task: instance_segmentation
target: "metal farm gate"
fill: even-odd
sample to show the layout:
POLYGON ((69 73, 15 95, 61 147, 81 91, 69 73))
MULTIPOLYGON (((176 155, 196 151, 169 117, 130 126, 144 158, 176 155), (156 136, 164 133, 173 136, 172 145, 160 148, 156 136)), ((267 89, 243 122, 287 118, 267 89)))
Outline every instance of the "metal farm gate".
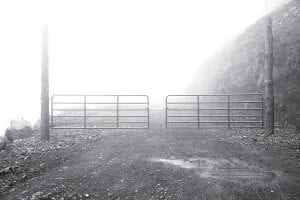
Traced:
POLYGON ((51 128, 54 129, 149 129, 149 98, 145 95, 53 95, 51 101, 51 128))
POLYGON ((165 117, 166 128, 212 128, 217 127, 240 128, 263 128, 264 124, 263 113, 263 98, 262 94, 206 94, 202 95, 170 95, 166 97, 166 119, 165 117))

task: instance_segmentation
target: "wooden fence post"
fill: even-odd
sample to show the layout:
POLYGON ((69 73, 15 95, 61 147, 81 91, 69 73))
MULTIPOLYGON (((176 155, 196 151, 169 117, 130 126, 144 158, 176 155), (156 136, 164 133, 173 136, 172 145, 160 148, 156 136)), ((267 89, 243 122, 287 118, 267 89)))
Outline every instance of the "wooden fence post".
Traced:
POLYGON ((266 29, 265 50, 265 109, 266 112, 265 117, 265 124, 266 132, 265 134, 266 136, 274 134, 274 99, 273 78, 273 40, 272 25, 272 21, 271 17, 267 17, 266 20, 266 29))
POLYGON ((42 51, 41 72, 41 136, 42 140, 49 140, 50 138, 50 132, 49 127, 50 129, 49 122, 49 73, 48 52, 48 29, 46 25, 43 27, 42 34, 42 51))

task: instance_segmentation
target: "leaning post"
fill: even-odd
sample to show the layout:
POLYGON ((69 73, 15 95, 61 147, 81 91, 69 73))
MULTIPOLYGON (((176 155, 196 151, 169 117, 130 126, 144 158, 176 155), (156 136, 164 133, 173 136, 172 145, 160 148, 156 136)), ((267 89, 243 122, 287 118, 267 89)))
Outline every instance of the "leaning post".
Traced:
POLYGON ((274 134, 274 98, 273 77, 273 40, 272 25, 272 21, 271 17, 266 17, 266 28, 265 49, 265 109, 265 117, 265 125, 266 131, 265 135, 268 136, 274 134))
POLYGON ((47 25, 43 25, 42 36, 42 50, 41 71, 41 136, 42 140, 49 140, 50 138, 49 114, 49 70, 48 49, 48 29, 47 25))

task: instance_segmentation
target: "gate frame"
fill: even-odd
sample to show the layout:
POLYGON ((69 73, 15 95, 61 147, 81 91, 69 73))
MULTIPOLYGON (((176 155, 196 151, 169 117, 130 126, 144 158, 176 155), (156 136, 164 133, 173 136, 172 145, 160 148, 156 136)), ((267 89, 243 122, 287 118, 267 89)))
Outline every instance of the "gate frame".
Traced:
POLYGON ((51 129, 150 129, 150 122, 149 101, 149 95, 96 95, 90 94, 92 95, 82 94, 56 94, 51 96, 51 129), (106 117, 116 117, 117 121, 114 122, 118 125, 115 127, 87 127, 87 123, 86 119, 88 118, 87 111, 89 111, 86 106, 89 104, 116 105, 116 109, 100 109, 96 111, 116 111, 116 115, 107 116, 109 115, 91 116, 94 117, 99 117, 97 118, 106 117), (69 115, 64 117, 81 117, 84 118, 83 127, 54 127, 54 117, 62 117, 64 116, 54 116, 54 111, 69 111, 67 110, 76 111, 83 111, 83 116, 79 115, 69 115), (116 97, 118 101, 114 102, 86 102, 86 97, 90 97, 116 97), (66 97, 82 97, 84 98, 83 102, 53 102, 54 97, 59 97, 57 96, 66 97), (54 104, 83 104, 83 109, 54 109, 54 104), (119 102, 120 97, 145 97, 147 101, 145 102, 129 102, 125 103, 123 102, 119 102), (147 115, 143 116, 133 115, 120 116, 119 112, 123 110, 124 111, 136 111, 141 110, 146 111, 147 115), (145 118, 148 120, 144 121, 120 122, 119 117, 130 117, 145 118), (119 106, 122 105, 146 105, 146 108, 142 109, 120 109, 119 106), (139 128, 140 127, 120 127, 120 123, 133 124, 144 123, 148 126, 139 128))
MULTIPOLYGON (((235 94, 211 94, 187 95, 189 94, 183 95, 168 95, 166 96, 165 105, 165 125, 166 129, 190 129, 188 128, 168 127, 168 124, 173 123, 173 124, 186 123, 197 123, 197 128, 201 130, 200 124, 203 123, 227 123, 227 128, 232 129, 231 124, 234 123, 260 123, 261 125, 262 126, 250 127, 245 127, 241 126, 232 128, 264 128, 264 101, 263 94, 259 93, 239 93, 235 94), (200 121, 200 116, 201 118, 200 112, 201 108, 200 107, 200 102, 201 104, 200 97, 202 96, 212 97, 217 96, 222 96, 227 97, 227 101, 205 101, 205 103, 227 103, 227 107, 221 108, 206 108, 206 110, 227 110, 227 115, 223 115, 219 115, 219 117, 225 117, 227 116, 227 121, 200 121), (170 97, 197 97, 197 101, 193 103, 193 102, 188 103, 192 104, 196 105, 197 103, 197 109, 178 109, 181 110, 197 110, 197 115, 193 115, 181 116, 183 115, 169 116, 167 111, 171 109, 167 108, 170 103, 168 103, 168 98, 170 97), (261 121, 231 121, 231 110, 261 110, 261 115, 246 115, 246 117, 260 117, 261 121), (261 104, 261 108, 231 108, 231 103, 257 103, 261 104), (251 96, 259 96, 261 100, 259 101, 231 101, 231 96, 251 96), (188 121, 169 122, 168 119, 170 117, 197 117, 197 121, 188 121)), ((185 102, 181 103, 172 103, 174 104, 180 105, 184 105, 188 104, 187 103, 185 102)), ((234 115, 234 117, 239 117, 237 116, 245 117, 245 115, 234 115)), ((195 128, 189 128, 192 129, 197 129, 195 128)), ((208 127, 211 128, 215 128, 213 127, 208 127)))

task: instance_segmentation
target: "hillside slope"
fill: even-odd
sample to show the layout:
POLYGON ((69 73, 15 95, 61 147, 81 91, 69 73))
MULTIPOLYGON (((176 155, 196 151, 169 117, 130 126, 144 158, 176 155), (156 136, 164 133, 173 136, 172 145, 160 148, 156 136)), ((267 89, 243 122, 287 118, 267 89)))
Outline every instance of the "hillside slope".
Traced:
MULTIPOLYGON (((200 93, 209 91, 226 92, 234 93, 235 92, 263 92, 264 70, 264 50, 265 26, 264 19, 260 19, 243 33, 239 37, 201 65, 194 79, 189 86, 188 90, 196 91, 200 93)), ((294 123, 299 123, 296 119, 297 112, 299 117, 300 110, 300 33, 300 1, 294 0, 285 5, 279 9, 271 13, 273 23, 274 45, 274 79, 276 110, 276 116, 277 120, 294 123)))

